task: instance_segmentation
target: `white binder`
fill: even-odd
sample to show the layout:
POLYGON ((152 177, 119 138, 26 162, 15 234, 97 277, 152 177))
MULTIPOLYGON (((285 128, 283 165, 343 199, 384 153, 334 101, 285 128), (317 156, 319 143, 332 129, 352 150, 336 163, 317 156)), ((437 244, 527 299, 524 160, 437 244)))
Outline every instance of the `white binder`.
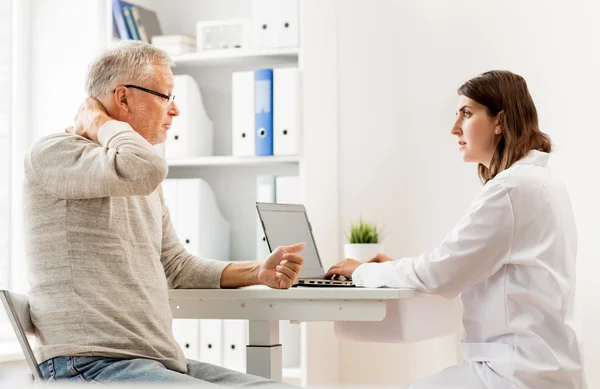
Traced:
POLYGON ((219 210, 214 194, 206 181, 199 179, 178 179, 177 184, 177 224, 176 229, 179 237, 189 253, 204 258, 223 260, 229 260, 230 230, 229 222, 224 218, 219 210))
POLYGON ((223 320, 209 319, 200 320, 200 338, 199 361, 214 364, 219 366, 223 366, 223 320))
POLYGON ((277 203, 284 204, 304 204, 304 196, 301 178, 300 176, 277 176, 275 179, 275 185, 276 193, 275 197, 277 203))
MULTIPOLYGON (((224 260, 229 260, 230 227, 226 219, 221 215, 214 195, 208 183, 200 179, 167 179, 162 184, 163 194, 171 215, 171 220, 180 240, 188 252, 199 257, 224 260)), ((222 320, 173 320, 173 336, 182 349, 186 358, 197 359, 206 362, 222 365, 223 361, 223 325, 222 320)))
POLYGON ((236 72, 232 73, 232 156, 255 156, 255 138, 254 131, 255 123, 254 100, 254 71, 245 71, 243 72, 236 72))
POLYGON ((177 199, 177 180, 173 179, 166 179, 161 183, 164 199, 169 211, 171 222, 177 232, 178 223, 177 216, 178 216, 177 207, 178 202, 177 199))
POLYGON ((278 38, 278 47, 299 47, 299 6, 297 0, 278 0, 279 10, 278 17, 275 24, 278 38))
POLYGON ((166 203, 169 209, 172 223, 181 242, 189 253, 204 258, 223 260, 229 260, 230 247, 230 225, 221 213, 212 190, 206 181, 199 179, 168 179, 163 181, 162 188, 166 203))
POLYGON ((207 114, 199 88, 194 79, 188 75, 178 75, 174 77, 175 81, 175 87, 173 92, 176 96, 175 102, 179 108, 180 112, 179 116, 175 117, 171 126, 167 133, 167 139, 165 143, 165 157, 167 160, 188 158, 213 155, 213 123, 207 114))
POLYGON ((154 148, 158 154, 164 158, 165 158, 165 143, 160 143, 162 144, 154 145, 154 148))
MULTIPOLYGON (((257 184, 256 201, 258 202, 275 203, 275 176, 257 176, 257 184)), ((256 216, 256 260, 264 260, 270 255, 270 251, 264 235, 258 214, 256 216)))
POLYGON ((299 35, 298 0, 252 0, 252 42, 254 48, 298 47, 299 35))
POLYGON ((299 153, 300 131, 300 72, 298 68, 278 68, 273 70, 273 93, 274 97, 273 110, 274 132, 273 137, 273 155, 296 155, 299 153))
POLYGON ((177 182, 177 190, 176 194, 177 202, 177 224, 175 227, 178 237, 188 253, 196 256, 201 257, 200 248, 200 238, 202 233, 200 226, 200 204, 202 200, 200 192, 200 179, 179 179, 177 182))
POLYGON ((186 358, 197 360, 199 359, 199 345, 200 347, 199 338, 199 320, 179 319, 174 319, 172 322, 173 335, 175 340, 181 348, 186 358))
POLYGON ((296 367, 301 365, 300 357, 301 353, 301 331, 300 324, 282 320, 280 323, 280 334, 282 346, 282 363, 283 367, 296 367))
POLYGON ((243 320, 223 320, 223 344, 224 348, 223 353, 223 366, 227 368, 245 373, 246 371, 246 346, 248 342, 248 332, 247 321, 243 320))

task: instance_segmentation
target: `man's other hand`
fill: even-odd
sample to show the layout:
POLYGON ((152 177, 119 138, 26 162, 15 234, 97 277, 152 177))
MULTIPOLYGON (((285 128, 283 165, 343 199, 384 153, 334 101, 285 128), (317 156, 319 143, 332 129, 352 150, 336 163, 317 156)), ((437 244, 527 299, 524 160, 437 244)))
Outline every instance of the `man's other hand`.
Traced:
POLYGON ((299 254, 306 246, 305 242, 289 246, 279 246, 260 266, 258 276, 259 283, 277 289, 288 289, 296 282, 301 271, 305 259, 299 254))

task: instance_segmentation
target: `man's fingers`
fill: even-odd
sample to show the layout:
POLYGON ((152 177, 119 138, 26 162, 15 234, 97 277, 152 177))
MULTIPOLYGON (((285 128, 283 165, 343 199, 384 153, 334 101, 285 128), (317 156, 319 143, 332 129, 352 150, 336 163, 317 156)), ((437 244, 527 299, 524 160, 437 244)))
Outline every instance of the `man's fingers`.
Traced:
POLYGON ((297 273, 289 267, 280 265, 276 267, 277 272, 284 274, 293 280, 296 277, 297 273))
POLYGON ((281 263, 284 263, 285 261, 290 262, 296 263, 300 265, 301 265, 304 263, 304 259, 301 255, 295 254, 285 254, 281 263))
POLYGON ((277 267, 277 271, 278 270, 281 268, 287 268, 296 273, 300 273, 302 266, 298 263, 286 261, 282 261, 277 267))
POLYGON ((292 245, 283 247, 287 253, 297 253, 301 251, 306 247, 306 243, 302 242, 304 243, 299 243, 292 245))
POLYGON ((280 280, 280 284, 283 290, 284 289, 290 288, 293 283, 293 279, 281 272, 277 272, 276 275, 280 280))

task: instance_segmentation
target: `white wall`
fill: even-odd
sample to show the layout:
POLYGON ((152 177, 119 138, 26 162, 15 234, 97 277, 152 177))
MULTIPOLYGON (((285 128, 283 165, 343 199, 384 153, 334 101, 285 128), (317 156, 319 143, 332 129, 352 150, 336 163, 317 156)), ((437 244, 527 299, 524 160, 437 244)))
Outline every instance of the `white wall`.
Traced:
MULTIPOLYGON (((501 2, 426 0, 394 1, 344 0, 340 9, 338 38, 340 154, 340 208, 341 228, 346 232, 349 221, 362 216, 383 226, 387 233, 384 243, 388 254, 397 257, 415 255, 435 247, 463 213, 481 188, 476 176, 476 166, 462 163, 451 131, 457 99, 456 90, 464 81, 486 70, 508 69, 525 77, 538 108, 541 126, 555 141, 558 150, 554 163, 558 169, 566 173, 580 232, 580 274, 580 302, 586 306, 576 328, 582 328, 591 388, 600 386, 600 374, 590 368, 599 363, 599 336, 586 329, 598 327, 600 309, 587 304, 600 297, 600 290, 592 281, 600 269, 593 238, 597 230, 599 208, 594 200, 599 194, 594 165, 592 149, 599 140, 598 127, 593 119, 592 99, 597 104, 598 78, 592 71, 599 63, 589 63, 590 50, 598 51, 600 36, 597 26, 592 28, 592 2, 527 1, 509 0, 501 2)), ((453 336, 412 345, 382 345, 341 342, 341 376, 344 383, 394 385, 402 384, 456 362, 457 354, 453 336)))
POLYGON ((105 42, 105 0, 63 0, 58 7, 55 1, 31 0, 31 35, 36 38, 31 40, 31 84, 35 92, 32 97, 32 142, 43 136, 62 131, 72 123, 78 108, 86 96, 84 88, 88 65, 92 58, 99 53, 105 42), (65 45, 60 44, 62 40, 69 42, 65 45))
POLYGON ((61 131, 71 124, 79 106, 85 97, 84 86, 87 64, 99 51, 104 42, 105 32, 104 10, 107 0, 62 0, 60 8, 53 2, 41 0, 13 0, 13 18, 14 22, 12 42, 13 46, 12 70, 14 83, 12 100, 11 167, 11 261, 11 283, 13 290, 23 292, 27 290, 25 253, 23 243, 22 205, 23 159, 32 142, 44 136, 61 131))

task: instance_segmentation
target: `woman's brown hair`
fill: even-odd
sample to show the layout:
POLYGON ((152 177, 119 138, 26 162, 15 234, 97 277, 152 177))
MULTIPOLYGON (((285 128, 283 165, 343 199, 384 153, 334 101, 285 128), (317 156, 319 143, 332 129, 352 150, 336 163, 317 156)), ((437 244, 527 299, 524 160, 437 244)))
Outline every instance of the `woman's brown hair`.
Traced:
POLYGON ((458 89, 458 94, 465 96, 485 106, 490 117, 496 118, 499 113, 499 124, 501 128, 501 134, 496 136, 496 146, 489 167, 479 163, 478 168, 479 176, 484 183, 492 179, 499 173, 508 168, 532 150, 551 152, 552 146, 549 136, 539 129, 537 111, 529 92, 524 78, 508 71, 488 71, 468 81, 458 89))

